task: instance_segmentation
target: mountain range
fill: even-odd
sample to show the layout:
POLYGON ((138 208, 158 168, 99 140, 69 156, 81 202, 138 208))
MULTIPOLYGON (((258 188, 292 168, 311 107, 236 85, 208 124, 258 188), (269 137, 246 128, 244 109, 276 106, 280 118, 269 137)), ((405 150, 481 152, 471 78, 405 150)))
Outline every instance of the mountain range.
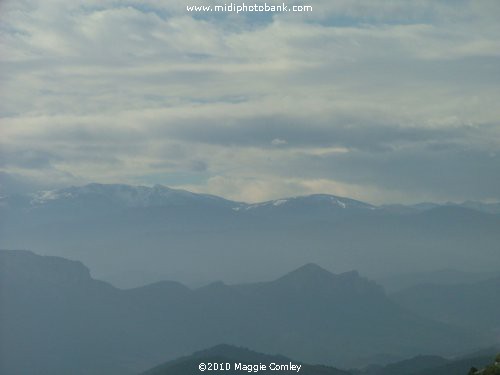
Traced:
POLYGON ((219 197, 158 186, 150 187, 119 185, 90 184, 85 186, 0 197, 0 248, 31 249, 41 254, 58 256, 83 261, 91 267, 93 275, 121 287, 132 287, 166 279, 174 279, 193 286, 220 279, 233 283, 249 282, 270 279, 275 275, 309 262, 317 263, 339 272, 355 269, 373 278, 382 279, 396 274, 421 273, 448 268, 475 273, 496 272, 500 267, 500 217, 498 205, 468 202, 461 204, 433 204, 377 206, 351 199, 324 194, 287 198, 253 204, 231 201, 219 197))
MULTIPOLYGON (((282 356, 274 355, 268 355, 252 351, 244 348, 227 345, 219 345, 208 349, 196 352, 191 355, 182 357, 154 367, 139 375, 181 375, 199 372, 198 366, 202 363, 216 363, 229 364, 233 370, 236 363, 261 364, 279 363, 285 365, 290 363, 301 364, 300 374, 313 375, 467 375, 472 367, 481 369, 489 365, 498 353, 498 348, 492 348, 451 359, 433 355, 422 355, 383 366, 379 365, 373 365, 361 370, 352 369, 348 371, 341 370, 327 366, 317 365, 309 365, 294 361, 282 356)), ((274 371, 259 371, 258 374, 274 374, 274 371)), ((210 372, 217 374, 225 374, 229 373, 225 370, 210 372)), ((283 371, 282 373, 289 374, 298 373, 297 371, 283 371)))
POLYGON ((227 374, 229 369, 234 370, 237 364, 249 365, 251 366, 260 365, 264 365, 265 369, 259 366, 262 370, 251 368, 252 371, 237 370, 245 373, 272 374, 276 373, 274 364, 286 366, 290 364, 297 365, 301 365, 299 371, 295 370, 287 370, 279 371, 280 374, 295 374, 299 373, 303 375, 350 375, 349 372, 326 366, 318 365, 309 365, 278 355, 268 355, 249 350, 244 348, 227 345, 220 345, 165 363, 155 367, 141 374, 142 375, 181 375, 199 373, 199 366, 201 363, 206 364, 223 364, 224 371, 210 371, 210 373, 221 374, 227 374))
POLYGON ((472 367, 478 368, 482 368, 491 363, 496 354, 499 350, 498 346, 497 348, 490 348, 451 359, 447 359, 439 356, 431 355, 422 355, 401 361, 382 366, 377 365, 369 367, 363 370, 351 370, 352 375, 467 375, 472 367))
POLYGON ((416 286, 419 286, 423 284, 446 285, 459 285, 472 284, 500 277, 500 271, 486 272, 467 272, 448 268, 424 272, 420 272, 403 274, 396 274, 381 278, 377 278, 376 281, 385 288, 388 293, 393 293, 416 286))
POLYGON ((52 256, 40 256, 28 251, 2 250, 0 257, 0 374, 31 373, 56 375, 61 374, 135 374, 165 361, 223 343, 241 346, 267 353, 279 353, 306 363, 320 363, 342 368, 405 358, 424 353, 450 355, 470 350, 484 343, 481 337, 456 327, 421 317, 401 307, 387 296, 381 287, 353 272, 334 274, 314 264, 307 264, 272 281, 246 284, 228 285, 219 281, 194 290, 176 282, 166 281, 126 290, 92 278, 89 271, 82 263, 52 256))
POLYGON ((500 277, 498 276, 490 279, 468 284, 445 285, 426 283, 407 288, 392 294, 391 298, 403 307, 429 318, 451 324, 478 331, 489 332, 496 338, 500 338, 500 277))

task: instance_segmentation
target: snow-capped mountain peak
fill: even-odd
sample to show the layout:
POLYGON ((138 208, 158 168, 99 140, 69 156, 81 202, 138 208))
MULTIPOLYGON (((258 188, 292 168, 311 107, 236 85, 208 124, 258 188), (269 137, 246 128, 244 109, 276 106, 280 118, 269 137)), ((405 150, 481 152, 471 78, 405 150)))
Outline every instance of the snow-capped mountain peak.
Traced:
POLYGON ((269 209, 276 208, 286 208, 313 207, 334 208, 347 209, 351 208, 366 209, 375 209, 376 207, 366 203, 348 198, 341 197, 325 194, 316 194, 312 195, 291 197, 291 198, 273 200, 254 204, 249 204, 244 208, 247 210, 253 210, 265 208, 269 209))
POLYGON ((145 186, 133 186, 121 184, 101 184, 93 183, 87 185, 75 187, 76 186, 56 190, 42 191, 30 195, 30 206, 42 206, 54 202, 83 200, 84 201, 93 201, 97 200, 127 207, 148 207, 153 206, 176 205, 199 201, 223 202, 227 203, 230 202, 215 196, 203 194, 197 194, 184 190, 174 189, 161 185, 155 185, 151 187, 145 186))

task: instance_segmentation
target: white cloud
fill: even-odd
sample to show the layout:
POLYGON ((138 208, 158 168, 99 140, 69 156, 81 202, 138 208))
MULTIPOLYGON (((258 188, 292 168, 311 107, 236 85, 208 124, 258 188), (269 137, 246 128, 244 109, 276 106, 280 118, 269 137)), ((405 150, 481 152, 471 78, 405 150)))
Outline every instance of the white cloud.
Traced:
MULTIPOLYGON (((190 187, 251 200, 326 189, 329 193, 350 193, 343 186, 353 187, 348 175, 326 177, 327 165, 322 165, 315 176, 310 174, 311 167, 291 168, 290 161, 301 158, 327 164, 325 155, 353 156, 351 148, 384 152, 388 169, 409 147, 432 159, 427 147, 444 144, 443 134, 464 150, 496 154, 500 148, 499 72, 500 30, 496 18, 499 2, 395 1, 339 1, 313 0, 314 13, 277 15, 268 22, 253 24, 243 17, 194 18, 184 10, 185 1, 114 1, 8 0, 1 3, 0 86, 1 148, 55 154, 43 171, 24 170, 19 166, 3 166, 3 172, 43 179, 43 174, 67 182, 70 175, 75 181, 132 182, 175 173, 199 173, 201 182, 190 187)), ((413 191, 396 191, 388 188, 382 178, 371 174, 348 195, 374 200, 393 197, 433 196, 433 181, 424 181, 413 191)), ((450 187, 450 198, 485 199, 484 190, 458 192, 450 187)), ((481 166, 470 164, 467 168, 481 171, 481 166)), ((353 167, 352 177, 363 172, 353 167)))
POLYGON ((271 144, 277 146, 279 146, 284 145, 288 143, 286 140, 278 138, 276 138, 272 140, 271 144))

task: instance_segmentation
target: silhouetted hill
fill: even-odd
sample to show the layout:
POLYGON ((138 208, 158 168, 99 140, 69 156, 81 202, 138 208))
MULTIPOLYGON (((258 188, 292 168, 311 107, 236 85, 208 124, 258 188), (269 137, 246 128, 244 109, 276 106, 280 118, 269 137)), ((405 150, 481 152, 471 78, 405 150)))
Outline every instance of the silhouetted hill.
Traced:
POLYGON ((123 291, 90 277, 88 270, 81 263, 54 257, 42 257, 26 251, 0 251, 0 315, 0 368, 2 374, 26 373, 69 374, 130 374, 150 367, 154 364, 223 342, 247 347, 267 353, 279 353, 309 363, 322 363, 342 367, 366 364, 381 356, 407 357, 424 352, 447 354, 473 347, 477 339, 451 327, 412 315, 388 299, 380 287, 352 272, 335 275, 315 265, 307 265, 274 281, 230 286, 219 282, 193 291, 175 282, 164 282, 123 291))
MULTIPOLYGON (((219 345, 212 348, 197 352, 191 355, 177 359, 155 367, 141 374, 142 375, 181 375, 198 373, 200 372, 198 367, 200 363, 208 363, 229 364, 230 369, 234 370, 236 362, 248 365, 255 365, 262 364, 266 366, 268 370, 262 370, 257 373, 262 374, 274 374, 277 372, 268 368, 270 364, 288 365, 291 363, 295 365, 300 365, 300 374, 311 375, 349 375, 349 372, 330 367, 318 365, 310 365, 295 361, 282 356, 274 355, 268 355, 249 350, 244 348, 227 345, 219 345)), ((297 370, 291 371, 279 371, 280 374, 297 374, 297 370)), ((226 374, 231 373, 228 371, 209 371, 213 374, 226 374)), ((244 373, 249 371, 240 371, 244 373)))

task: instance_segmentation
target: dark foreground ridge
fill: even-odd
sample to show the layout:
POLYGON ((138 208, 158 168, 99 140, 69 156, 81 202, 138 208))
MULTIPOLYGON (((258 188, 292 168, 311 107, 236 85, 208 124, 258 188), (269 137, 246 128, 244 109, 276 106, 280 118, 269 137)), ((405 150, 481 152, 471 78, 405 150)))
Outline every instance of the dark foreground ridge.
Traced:
POLYGON ((296 369, 279 371, 279 374, 325 375, 350 375, 349 372, 326 366, 305 364, 282 356, 264 354, 249 350, 245 348, 228 345, 219 345, 209 349, 196 352, 192 355, 180 358, 155 367, 141 374, 142 375, 174 375, 197 374, 203 373, 199 370, 200 364, 223 364, 224 368, 228 368, 231 370, 213 371, 205 371, 210 374, 220 374, 249 373, 248 366, 258 366, 252 368, 251 373, 264 374, 268 375, 277 373, 273 368, 280 365, 287 366, 294 365, 296 369), (241 368, 247 370, 238 370, 241 368))
MULTIPOLYGON (((244 348, 227 345, 219 345, 209 349, 196 352, 189 356, 182 357, 155 367, 139 375, 178 375, 200 373, 199 365, 213 363, 223 364, 234 370, 236 364, 262 364, 267 365, 273 363, 286 365, 290 364, 301 365, 299 374, 314 375, 427 375, 500 375, 500 353, 492 363, 492 360, 498 348, 492 348, 468 355, 451 359, 447 359, 439 356, 423 355, 390 364, 385 366, 375 365, 370 366, 363 370, 354 370, 346 371, 326 366, 305 364, 282 356, 258 353, 244 348)), ((276 374, 276 372, 255 370, 251 373, 268 374, 276 374)), ((223 374, 228 375, 227 369, 222 371, 211 371, 208 373, 223 374)), ((280 371, 284 374, 294 374, 298 371, 280 371)), ((230 373, 238 373, 237 370, 230 373)))
POLYGON ((493 363, 490 364, 484 368, 480 369, 475 368, 477 367, 472 367, 469 371, 468 375, 500 375, 500 353, 496 355, 496 356, 493 363))

